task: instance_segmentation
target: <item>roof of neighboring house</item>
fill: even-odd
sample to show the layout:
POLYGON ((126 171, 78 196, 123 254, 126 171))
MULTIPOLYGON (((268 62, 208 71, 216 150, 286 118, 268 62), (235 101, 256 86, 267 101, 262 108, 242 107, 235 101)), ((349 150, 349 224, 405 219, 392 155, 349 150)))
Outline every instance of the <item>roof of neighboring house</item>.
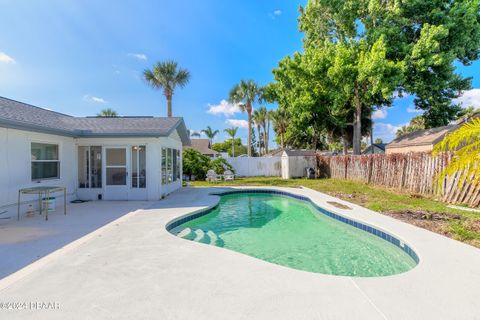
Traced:
POLYGON ((189 147, 186 148, 191 148, 196 150, 205 155, 214 156, 219 154, 220 153, 216 151, 211 149, 211 147, 209 139, 191 139, 191 143, 189 147))
POLYGON ((433 145, 439 142, 444 138, 446 134, 458 128, 459 126, 458 124, 449 125, 430 129, 421 130, 407 134, 395 139, 390 143, 386 145, 386 148, 395 148, 411 146, 433 145))
POLYGON ((183 144, 188 145, 190 141, 183 118, 173 117, 74 117, 6 98, 0 96, 0 126, 13 128, 23 130, 41 132, 76 137, 154 137, 169 136, 173 131, 177 130, 183 144))
MULTIPOLYGON (((373 144, 374 150, 374 152, 378 151, 385 152, 385 148, 386 144, 382 143, 380 144, 373 144)), ((362 154, 371 154, 372 152, 372 145, 370 145, 362 151, 362 154)))

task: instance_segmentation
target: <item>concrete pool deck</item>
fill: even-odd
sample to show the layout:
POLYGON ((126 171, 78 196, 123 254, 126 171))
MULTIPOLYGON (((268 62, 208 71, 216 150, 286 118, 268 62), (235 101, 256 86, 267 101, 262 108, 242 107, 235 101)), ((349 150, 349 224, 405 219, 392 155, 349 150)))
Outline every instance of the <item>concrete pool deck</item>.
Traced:
POLYGON ((214 190, 231 188, 185 188, 154 204, 149 208, 128 213, 116 221, 41 259, 0 281, 0 303, 55 303, 56 309, 36 310, 28 305, 21 310, 0 309, 0 317, 11 319, 195 319, 274 319, 480 319, 480 250, 464 244, 309 189, 261 187, 307 196, 317 204, 329 210, 387 231, 408 243, 420 257, 420 264, 409 272, 388 277, 362 278, 324 275, 296 270, 273 264, 229 250, 182 239, 167 232, 164 226, 176 218, 215 205, 220 197, 208 194, 214 190), (337 209, 326 201, 335 201, 350 206, 353 210, 337 209))

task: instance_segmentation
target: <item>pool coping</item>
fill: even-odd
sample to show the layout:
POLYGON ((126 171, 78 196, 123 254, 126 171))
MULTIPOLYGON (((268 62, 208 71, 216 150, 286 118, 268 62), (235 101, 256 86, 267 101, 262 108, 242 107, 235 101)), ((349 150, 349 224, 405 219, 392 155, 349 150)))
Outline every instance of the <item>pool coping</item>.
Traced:
MULTIPOLYGON (((346 224, 375 236, 394 245, 412 258, 415 263, 414 269, 419 264, 420 260, 418 255, 412 247, 406 240, 394 235, 390 232, 363 222, 357 221, 341 214, 327 209, 316 203, 308 196, 294 194, 286 191, 267 188, 261 187, 263 188, 244 188, 236 190, 229 190, 210 193, 210 195, 223 196, 232 194, 253 193, 261 193, 281 195, 293 198, 310 203, 320 213, 338 221, 346 224)), ((218 204, 209 207, 203 210, 199 210, 175 219, 169 222, 166 226, 166 230, 170 232, 174 229, 189 221, 193 220, 208 214, 217 208, 218 204)), ((346 211, 351 209, 342 209, 346 211)))
MULTIPOLYGON (((178 238, 165 229, 173 221, 217 205, 220 197, 209 193, 225 190, 235 190, 243 188, 183 188, 149 208, 127 216, 123 223, 105 229, 101 237, 90 238, 81 245, 59 254, 26 277, 19 279, 0 292, 6 298, 37 301, 39 296, 49 301, 61 298, 62 308, 54 313, 45 313, 43 319, 109 318, 114 317, 133 318, 141 313, 149 317, 167 316, 180 319, 195 317, 199 319, 223 318, 226 312, 234 319, 296 318, 361 319, 479 319, 478 310, 480 251, 476 248, 308 188, 296 188, 270 187, 266 188, 308 196, 314 203, 343 216, 374 226, 407 241, 421 258, 418 266, 406 272, 389 276, 371 277, 337 276, 298 270, 264 261, 241 253, 178 238), (353 210, 338 209, 328 204, 332 200, 349 205, 353 210)), ((11 319, 24 319, 41 315, 33 310, 11 313, 11 319)))

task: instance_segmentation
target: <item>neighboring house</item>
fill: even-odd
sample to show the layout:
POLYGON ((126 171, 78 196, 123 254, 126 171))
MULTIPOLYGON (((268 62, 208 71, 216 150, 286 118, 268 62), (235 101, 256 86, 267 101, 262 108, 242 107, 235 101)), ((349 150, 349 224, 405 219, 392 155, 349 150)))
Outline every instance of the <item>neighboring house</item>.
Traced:
POLYGON ((480 117, 478 112, 469 118, 462 119, 453 124, 445 126, 422 130, 410 133, 402 136, 393 140, 391 143, 387 144, 385 150, 386 154, 417 152, 427 152, 432 151, 435 145, 444 139, 447 134, 457 129, 467 121, 470 119, 480 117))
POLYGON ((220 156, 220 153, 212 149, 211 148, 211 144, 209 139, 191 139, 191 144, 185 148, 189 148, 194 149, 207 156, 212 158, 220 156))
POLYGON ((182 147, 190 142, 183 118, 135 117, 117 117, 113 118, 91 117, 74 117, 5 98, 0 97, 0 144, 2 151, 0 158, 0 212, 13 206, 17 200, 17 193, 20 188, 39 186, 57 185, 67 187, 68 199, 98 200, 156 200, 182 186, 182 147))
POLYGON ((384 154, 385 152, 385 148, 386 144, 382 143, 383 144, 376 144, 370 145, 362 151, 362 154, 366 155, 371 154, 384 154), (373 151, 372 153, 372 149, 373 147, 373 151))
POLYGON ((443 140, 445 135, 457 129, 459 127, 458 123, 453 125, 451 125, 428 129, 418 131, 407 134, 393 140, 391 143, 387 144, 385 150, 386 154, 400 153, 419 152, 428 152, 433 150, 434 145, 443 140))

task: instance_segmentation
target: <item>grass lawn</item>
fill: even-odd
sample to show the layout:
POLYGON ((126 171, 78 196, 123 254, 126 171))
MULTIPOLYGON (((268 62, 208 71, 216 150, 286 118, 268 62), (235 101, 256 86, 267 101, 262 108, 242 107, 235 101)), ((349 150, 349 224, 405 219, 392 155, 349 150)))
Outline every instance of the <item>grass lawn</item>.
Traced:
POLYGON ((304 179, 291 179, 285 180, 275 177, 249 177, 218 183, 199 181, 190 182, 192 186, 218 186, 223 185, 230 186, 272 186, 295 187, 304 186, 357 204, 370 209, 435 232, 439 233, 480 248, 480 213, 466 211, 450 208, 446 204, 433 199, 401 192, 397 190, 390 190, 357 182, 329 179, 310 180, 304 179))

